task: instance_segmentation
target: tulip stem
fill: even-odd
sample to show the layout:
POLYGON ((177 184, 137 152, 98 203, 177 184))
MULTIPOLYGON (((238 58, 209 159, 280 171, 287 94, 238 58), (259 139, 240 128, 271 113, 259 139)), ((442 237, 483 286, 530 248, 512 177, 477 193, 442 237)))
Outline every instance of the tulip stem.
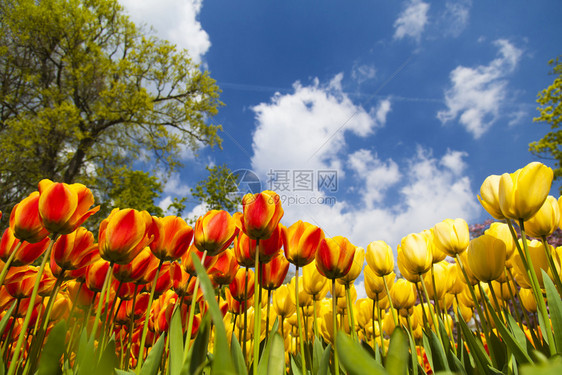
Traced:
POLYGON ((332 314, 333 334, 334 348, 333 346, 334 352, 334 371, 335 375, 339 375, 339 361, 338 354, 336 346, 337 334, 338 331, 337 326, 337 319, 336 314, 337 310, 336 293, 336 288, 335 286, 336 280, 332 278, 332 314))
POLYGON ((138 290, 138 284, 136 284, 135 287, 133 295, 131 316, 129 323, 129 332, 127 340, 127 344, 125 362, 125 369, 128 370, 129 368, 130 355, 131 353, 132 338, 134 331, 135 311, 135 307, 138 290))
POLYGON ((50 257, 51 251, 58 235, 53 233, 50 242, 44 255, 38 272, 36 278, 26 313, 14 352, 7 374, 10 375, 14 375, 18 367, 20 354, 27 332, 36 300, 41 279, 47 262, 50 257))
POLYGON ((549 250, 548 244, 546 238, 546 236, 542 236, 542 242, 544 246, 544 250, 548 261, 549 266, 552 272, 553 278, 553 280, 555 284, 559 294, 560 295, 562 296, 562 283, 557 269, 553 260, 551 252, 549 250))
POLYGON ((374 298, 372 301, 372 311, 371 315, 372 331, 372 345, 374 352, 376 349, 376 343, 375 338, 376 340, 375 327, 375 315, 376 305, 376 301, 374 298))
POLYGON ((346 284, 345 287, 347 301, 348 311, 348 315, 351 333, 352 337, 356 339, 358 342, 357 332, 356 334, 355 327, 355 321, 353 311, 353 307, 351 299, 350 286, 349 284, 346 284))
POLYGON ((246 266, 245 281, 244 305, 244 310, 243 333, 243 337, 239 338, 244 341, 242 342, 243 348, 243 352, 246 359, 246 365, 249 366, 249 357, 247 351, 247 321, 248 299, 248 292, 249 270, 249 266, 246 266))
POLYGON ((295 299, 296 305, 297 321, 299 334, 300 348, 301 353, 302 373, 303 375, 307 374, 306 369, 306 362, 304 348, 304 343, 302 331, 302 321, 301 314, 299 306, 299 285, 298 281, 299 273, 299 267, 297 264, 296 268, 295 283, 295 299))
MULTIPOLYGON (((188 357, 191 341, 192 329, 194 317, 195 309, 195 305, 197 301, 197 297, 199 285, 199 276, 197 276, 196 279, 193 294, 191 300, 186 337, 186 341, 184 347, 183 359, 183 363, 185 363, 188 357)), ((207 253, 205 249, 201 258, 201 264, 204 265, 207 253)))
POLYGON ((314 295, 313 298, 313 312, 314 316, 313 325, 315 337, 318 337, 318 329, 317 318, 316 295, 314 295))
POLYGON ((385 357, 384 337, 382 323, 382 319, 381 314, 382 316, 382 310, 380 307, 380 299, 378 295, 379 294, 376 295, 377 299, 376 301, 377 305, 377 317, 379 329, 379 336, 381 344, 382 357, 385 357))
POLYGON ((254 357, 253 368, 253 374, 257 375, 258 371, 259 354, 259 350, 261 335, 261 315, 260 317, 261 310, 260 301, 261 295, 260 290, 258 286, 260 269, 259 256, 259 240, 257 238, 255 248, 255 261, 254 296, 254 332, 253 336, 254 340, 254 352, 253 359, 254 357))
MULTIPOLYGON (((554 339, 546 306, 546 303, 541 291, 538 280, 529 251, 524 226, 524 220, 520 218, 519 224, 525 257, 528 265, 528 271, 531 277, 531 284, 532 284, 539 311, 545 325, 545 330, 547 335, 550 353, 553 357, 557 352, 557 348, 554 339)), ((518 244, 517 240, 515 244, 518 244)))
POLYGON ((266 318, 266 324, 265 339, 266 344, 268 340, 269 328, 269 324, 270 310, 271 290, 272 289, 268 289, 267 292, 267 299, 266 318))
POLYGON ((398 326, 398 319, 397 314, 398 314, 395 310, 393 306, 392 300, 390 295, 388 286, 386 280, 385 276, 382 277, 384 286, 388 299, 390 307, 391 314, 393 318, 395 326, 398 326))
POLYGON ((16 248, 14 249, 5 263, 0 273, 0 286, 3 286, 5 278, 10 268, 11 264, 15 258, 16 254, 19 250, 23 242, 24 241, 20 241, 16 246, 16 248))
POLYGON ((444 317, 444 314, 440 307, 439 303, 439 299, 437 293, 437 289, 435 281, 435 279, 434 264, 432 264, 431 269, 431 275, 433 287, 433 298, 437 313, 442 317, 444 317))
POLYGON ((144 357, 144 352, 148 330, 148 322, 150 318, 151 309, 153 301, 158 278, 164 261, 161 259, 152 283, 151 290, 147 307, 145 314, 141 340, 140 345, 138 359, 137 363, 136 372, 139 373, 143 363, 144 357))
POLYGON ((494 303, 499 311, 500 312, 500 316, 502 317, 504 322, 507 322, 507 317, 505 314, 505 313, 500 305, 495 292, 493 288, 491 280, 490 282, 489 280, 488 284, 494 303))
MULTIPOLYGON (((430 311, 430 315, 431 315, 435 331, 436 332, 439 339, 443 346, 444 347, 443 343, 443 339, 440 331, 438 322, 436 318, 436 312, 434 308, 433 311, 430 311)), ((428 303, 428 307, 430 305, 430 301, 426 286, 422 275, 420 275, 419 274, 422 287, 426 301, 428 303)))

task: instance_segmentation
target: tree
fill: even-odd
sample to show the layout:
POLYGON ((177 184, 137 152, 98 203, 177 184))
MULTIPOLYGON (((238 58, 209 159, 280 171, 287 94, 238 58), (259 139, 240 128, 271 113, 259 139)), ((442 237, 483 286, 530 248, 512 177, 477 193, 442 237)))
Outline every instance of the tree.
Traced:
POLYGON ((203 145, 220 146, 220 125, 208 124, 208 118, 215 115, 220 104, 219 89, 209 74, 194 64, 185 50, 180 50, 167 41, 145 34, 130 21, 116 0, 0 0, 0 154, 0 211, 9 212, 15 203, 37 188, 37 182, 44 178, 70 183, 81 182, 92 188, 99 202, 110 202, 109 206, 139 204, 149 208, 161 190, 161 183, 179 165, 181 152, 195 152, 203 145), (157 171, 162 181, 154 177, 157 171))
MULTIPOLYGON (((554 81, 550 86, 538 93, 538 97, 537 102, 541 105, 538 109, 540 113, 539 117, 534 118, 534 122, 545 122, 549 124, 552 131, 548 133, 540 140, 530 143, 529 147, 531 152, 539 156, 552 158, 556 161, 554 172, 555 179, 562 177, 562 131, 560 127, 562 120, 562 63, 559 58, 549 61, 549 65, 553 66, 554 81)), ((562 193, 562 187, 560 192, 562 193)))
POLYGON ((240 208, 241 198, 235 194, 238 189, 238 187, 230 169, 224 165, 216 166, 206 168, 209 173, 208 178, 198 183, 194 189, 191 189, 192 196, 198 199, 200 203, 204 203, 208 209, 222 210, 222 209, 233 212, 240 208))

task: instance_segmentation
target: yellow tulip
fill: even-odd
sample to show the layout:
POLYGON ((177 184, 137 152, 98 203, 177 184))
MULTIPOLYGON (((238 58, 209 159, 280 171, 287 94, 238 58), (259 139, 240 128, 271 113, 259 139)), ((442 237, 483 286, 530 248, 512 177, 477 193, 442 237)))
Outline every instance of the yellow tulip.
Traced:
POLYGON ((328 281, 328 279, 321 275, 318 271, 314 260, 310 263, 302 268, 303 274, 303 287, 305 291, 313 297, 313 300, 318 301, 323 299, 327 294, 330 288, 328 281))
POLYGON ((446 219, 433 227, 434 241, 435 245, 449 256, 453 257, 457 254, 464 252, 468 246, 470 239, 468 225, 464 219, 458 218, 456 219, 446 219))
POLYGON ((470 241, 467 253, 468 266, 476 278, 482 282, 489 282, 496 279, 501 276, 505 268, 506 254, 506 248, 504 242, 492 236, 484 234, 470 241))
POLYGON ((290 289, 289 285, 285 284, 273 292, 273 307, 277 314, 283 318, 286 318, 292 315, 296 310, 296 305, 290 297, 293 293, 294 289, 290 289))
POLYGON ((525 309, 529 312, 536 313, 537 311, 537 305, 536 300, 533 293, 531 289, 528 289, 522 288, 519 293, 519 295, 521 303, 525 309))
POLYGON ((500 176, 496 175, 489 175, 484 181, 481 186, 480 191, 480 195, 477 196, 481 204, 488 213, 493 217, 498 220, 503 220, 505 218, 500 208, 499 199, 499 186, 500 176))
POLYGON ((516 245, 508 225, 504 223, 494 222, 490 226, 484 233, 485 234, 490 235, 504 242, 506 249, 506 258, 510 260, 516 250, 516 245))
POLYGON ((407 310, 413 307, 416 300, 416 296, 413 285, 405 279, 398 279, 390 290, 390 296, 392 300, 394 308, 398 310, 406 309, 407 310))
POLYGON ((528 220, 536 214, 544 203, 547 197, 551 187, 553 177, 553 173, 552 169, 539 162, 533 162, 511 174, 506 173, 501 176, 499 184, 499 196, 500 208, 503 214, 507 218, 517 220, 528 220))
POLYGON ((401 275, 407 280, 413 283, 416 283, 420 281, 420 275, 418 274, 413 274, 406 266, 406 261, 404 260, 405 256, 399 244, 397 254, 397 264, 401 275))
POLYGON ((351 267, 348 273, 342 277, 337 279, 337 282, 341 284, 348 285, 353 283, 361 273, 363 269, 364 262, 365 256, 365 250, 361 247, 357 247, 355 250, 355 254, 353 258, 353 262, 351 267))
MULTIPOLYGON (((533 267, 537 277, 540 287, 544 288, 542 273, 542 269, 550 275, 551 274, 543 243, 537 240, 527 241, 527 244, 533 267)), ((520 256, 519 253, 515 253, 513 259, 516 266, 518 268, 519 274, 524 280, 522 286, 526 287, 530 284, 530 280, 520 256)), ((552 245, 548 244, 548 251, 553 253, 554 249, 552 245)), ((523 248, 521 238, 519 242, 523 248)))
MULTIPOLYGON (((298 279, 299 295, 298 294, 299 302, 299 307, 307 306, 308 305, 312 305, 312 296, 305 291, 303 285, 303 279, 302 277, 298 279)), ((295 292, 295 287, 296 279, 294 276, 290 281, 289 286, 292 292, 288 295, 296 305, 295 295, 294 290, 295 292)))
POLYGON ((446 253, 437 246, 436 242, 433 228, 428 230, 425 230, 421 233, 427 238, 427 242, 428 250, 432 255, 432 263, 434 264, 443 261, 447 257, 447 253, 446 253))
POLYGON ((431 268, 433 260, 433 255, 430 248, 429 242, 430 238, 424 233, 412 233, 403 238, 400 245, 402 250, 403 258, 403 265, 411 274, 418 275, 424 274, 426 272, 431 268))
POLYGON ((424 275, 424 280, 428 293, 429 297, 434 300, 436 299, 438 300, 442 299, 445 294, 449 289, 451 285, 454 280, 449 277, 448 262, 443 261, 433 265, 433 277, 429 272, 424 275), (433 283, 433 279, 435 279, 435 284, 433 283))
POLYGON ((560 210, 557 199, 552 196, 548 196, 544 203, 535 215, 525 222, 525 231, 529 236, 537 238, 548 237, 559 227, 560 217, 560 210))
MULTIPOLYGON (((369 298, 374 300, 378 298, 379 299, 385 295, 386 293, 384 286, 383 278, 376 275, 372 269, 368 265, 364 270, 364 278, 366 293, 369 298)), ((391 288, 395 279, 395 275, 392 271, 389 275, 384 276, 388 286, 388 288, 391 288)))
POLYGON ((384 276, 390 274, 394 269, 394 257, 392 248, 384 241, 373 241, 367 246, 366 259, 367 263, 377 276, 384 276))

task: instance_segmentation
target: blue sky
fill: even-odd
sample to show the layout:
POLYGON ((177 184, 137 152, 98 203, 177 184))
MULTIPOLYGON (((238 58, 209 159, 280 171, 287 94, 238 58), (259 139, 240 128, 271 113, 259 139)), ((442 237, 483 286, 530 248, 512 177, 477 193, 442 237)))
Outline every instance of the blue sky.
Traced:
MULTIPOLYGON (((154 26, 157 34, 189 50, 194 60, 206 68, 222 90, 221 100, 225 104, 211 121, 223 125, 223 150, 203 148, 196 159, 186 152, 185 167, 168 181, 161 204, 165 206, 175 196, 184 196, 206 173, 206 164, 227 164, 232 170, 247 169, 257 173, 265 190, 275 182, 285 200, 284 224, 289 225, 299 219, 321 226, 328 236, 345 235, 356 245, 365 247, 373 240, 386 240, 394 249, 404 235, 427 229, 443 219, 461 217, 473 224, 489 218, 476 199, 481 184, 488 175, 511 172, 538 158, 528 153, 528 143, 541 138, 549 126, 531 122, 537 114, 536 93, 554 81, 547 62, 560 54, 562 8, 558 1, 375 1, 291 1, 163 0, 156 2, 149 0, 122 0, 135 22, 154 26), (318 177, 337 176, 337 188, 328 184, 318 185, 318 177)), ((189 215, 201 214, 205 208, 189 204, 189 215)), ((557 195, 559 183, 554 184, 552 194, 557 195)))

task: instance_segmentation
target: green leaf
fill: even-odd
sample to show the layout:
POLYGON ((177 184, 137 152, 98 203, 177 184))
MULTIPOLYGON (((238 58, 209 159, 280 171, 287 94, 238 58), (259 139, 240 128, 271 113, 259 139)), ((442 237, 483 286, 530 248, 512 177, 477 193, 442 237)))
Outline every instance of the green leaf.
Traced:
POLYGON ((319 339, 315 335, 313 346, 313 375, 317 374, 319 369, 323 351, 322 345, 319 339))
POLYGON ((131 371, 126 371, 118 369, 114 369, 114 370, 116 374, 117 375, 135 375, 135 373, 131 371))
POLYGON ((268 375, 276 375, 284 373, 285 355, 284 343, 283 339, 279 333, 274 333, 270 339, 271 344, 268 363, 267 372, 268 375))
POLYGON ((417 375, 418 373, 418 369, 419 365, 417 356, 416 345, 413 338, 412 337, 408 331, 405 331, 408 337, 409 342, 410 346, 411 357, 412 367, 412 375, 417 375))
POLYGON ((331 373, 329 369, 329 362, 330 358, 331 350, 332 349, 331 344, 328 344, 326 348, 324 350, 320 363, 317 375, 330 375, 331 373))
POLYGON ((433 368, 434 372, 443 371, 450 371, 447 359, 441 342, 433 330, 430 330, 423 333, 428 337, 429 346, 431 349, 433 364, 436 366, 433 368))
POLYGON ((54 326, 49 335, 42 352, 41 358, 39 363, 38 374, 43 375, 60 374, 62 371, 60 364, 60 360, 63 354, 65 348, 66 330, 66 321, 61 321, 54 326))
POLYGON ((342 366, 350 375, 371 374, 378 374, 382 375, 387 373, 381 365, 377 363, 375 359, 362 348, 358 343, 341 331, 338 331, 336 339, 336 349, 342 366))
POLYGON ((469 348, 471 357, 475 362, 476 368, 481 369, 486 369, 491 363, 490 359, 488 355, 485 350, 481 341, 476 339, 464 320, 459 310, 458 312, 459 324, 461 328, 464 338, 469 348))
POLYGON ((181 321, 181 316, 180 309, 176 308, 174 312, 170 323, 169 336, 169 365, 170 375, 180 375, 183 365, 183 353, 184 349, 183 342, 183 331, 181 321))
POLYGON ((8 310, 0 322, 0 337, 2 337, 5 329, 6 328, 13 311, 14 310, 17 303, 15 300, 12 304, 12 305, 8 310))
POLYGON ((198 257, 194 253, 191 254, 193 263, 197 272, 203 292, 209 308, 209 313, 210 313, 215 326, 215 341, 214 350, 215 356, 212 365, 213 373, 214 375, 225 374, 234 374, 235 372, 234 364, 229 349, 222 314, 217 303, 215 293, 209 278, 198 257))
POLYGON ((196 374, 199 367, 206 362, 210 332, 210 328, 209 315, 206 313, 200 325, 194 342, 190 350, 188 355, 189 367, 189 374, 196 374))
POLYGON ((425 353, 431 369, 433 370, 431 371, 435 371, 435 369, 433 361, 433 356, 431 348, 428 337, 424 332, 422 339, 423 343, 423 347, 425 351, 425 353))
POLYGON ((292 354, 291 357, 291 370, 293 374, 294 375, 302 375, 301 368, 301 366, 300 365, 296 363, 295 358, 292 354))
POLYGON ((113 336, 105 347, 104 351, 96 369, 96 372, 100 374, 110 374, 116 365, 118 365, 117 361, 115 340, 113 336))
POLYGON ((231 354, 237 374, 242 375, 246 375, 248 374, 245 362, 245 359, 242 353, 242 350, 235 334, 233 333, 231 337, 231 344, 230 348, 231 354))
POLYGON ((96 367, 96 356, 93 339, 88 341, 86 329, 83 329, 80 337, 78 349, 75 362, 75 370, 76 374, 88 374, 93 373, 96 367))
MULTIPOLYGON (((486 295, 484 295, 485 303, 487 304, 489 312, 493 319, 497 330, 500 334, 503 341, 520 364, 532 362, 532 360, 526 351, 526 347, 520 346, 519 343, 500 319, 492 307, 489 300, 486 295)), ((499 339, 498 340, 492 332, 490 337, 491 343, 488 344, 490 350, 494 349, 494 353, 499 353, 498 346, 499 339)), ((503 366, 503 362, 498 362, 498 366, 503 366)))
MULTIPOLYGON (((272 342, 274 335, 270 335, 268 340, 265 346, 261 352, 260 359, 258 365, 258 374, 263 375, 267 374, 269 366, 268 364, 272 342)), ((276 319, 272 328, 271 332, 277 332, 278 326, 278 319, 276 319)))
POLYGON ((502 368, 506 365, 507 357, 507 349, 505 344, 498 337, 492 330, 490 333, 490 339, 488 345, 489 350, 493 350, 497 368, 502 368))
MULTIPOLYGON (((408 342, 405 333, 399 328, 394 330, 393 334, 392 334, 386 359, 385 368, 389 375, 403 375, 407 374, 408 370, 409 351, 408 350, 408 342)), ((416 362, 417 364, 417 357, 416 362)))
POLYGON ((161 334, 156 343, 154 344, 141 368, 139 375, 156 375, 160 366, 164 350, 165 342, 165 334, 161 334))
POLYGON ((541 270, 547 297, 551 323, 552 323, 553 334, 558 354, 562 354, 562 301, 558 292, 554 284, 548 275, 544 270, 541 270))

